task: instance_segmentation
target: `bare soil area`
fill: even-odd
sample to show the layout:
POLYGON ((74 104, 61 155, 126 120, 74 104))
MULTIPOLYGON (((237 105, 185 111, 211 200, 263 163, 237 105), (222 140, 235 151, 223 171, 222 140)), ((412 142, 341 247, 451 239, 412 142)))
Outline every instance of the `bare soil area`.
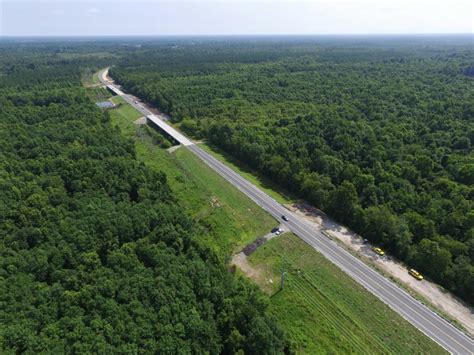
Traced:
POLYGON ((474 309, 457 298, 445 289, 434 283, 427 280, 419 281, 412 277, 408 272, 408 268, 400 261, 387 255, 382 257, 378 255, 371 250, 373 246, 367 243, 365 245, 363 238, 355 233, 333 221, 321 211, 304 203, 297 203, 286 207, 311 222, 318 228, 329 236, 343 243, 345 246, 354 251, 364 259, 373 263, 385 273, 408 287, 430 302, 437 308, 457 321, 473 336, 474 334, 474 309))
POLYGON ((143 125, 147 123, 147 119, 144 115, 143 117, 141 117, 133 122, 135 123, 133 124, 139 125, 143 125))
POLYGON ((258 238, 252 243, 243 248, 241 252, 234 254, 230 265, 234 265, 240 269, 245 275, 253 280, 264 289, 264 291, 271 295, 274 291, 273 285, 274 281, 269 276, 268 270, 264 270, 263 268, 257 268, 253 266, 248 263, 247 257, 259 247, 269 240, 282 235, 289 231, 282 225, 279 226, 280 231, 278 234, 271 232, 262 237, 258 238), (252 246, 254 248, 248 248, 252 246))
POLYGON ((173 146, 167 149, 168 152, 171 153, 172 153, 176 150, 182 146, 180 145, 176 145, 174 146, 173 146))
POLYGON ((273 280, 267 276, 265 270, 258 268, 256 268, 250 265, 244 252, 241 252, 234 255, 232 259, 231 264, 237 267, 248 277, 253 280, 264 289, 264 291, 270 294, 273 292, 273 280))

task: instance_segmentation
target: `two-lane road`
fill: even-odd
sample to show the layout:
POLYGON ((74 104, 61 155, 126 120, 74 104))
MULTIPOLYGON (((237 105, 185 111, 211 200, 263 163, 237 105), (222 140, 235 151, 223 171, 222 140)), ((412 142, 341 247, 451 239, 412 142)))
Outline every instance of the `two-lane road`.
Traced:
POLYGON ((288 222, 283 222, 288 229, 327 258, 373 294, 384 302, 408 321, 451 353, 460 354, 474 354, 474 343, 471 338, 419 302, 393 282, 387 279, 331 240, 325 236, 304 219, 289 211, 264 192, 234 171, 194 144, 179 132, 162 120, 152 114, 143 104, 133 101, 130 97, 107 80, 105 75, 102 71, 99 75, 100 80, 113 91, 124 98, 130 104, 146 115, 148 119, 154 122, 171 135, 179 142, 201 159, 205 163, 256 203, 280 221, 283 214, 289 217, 288 222))

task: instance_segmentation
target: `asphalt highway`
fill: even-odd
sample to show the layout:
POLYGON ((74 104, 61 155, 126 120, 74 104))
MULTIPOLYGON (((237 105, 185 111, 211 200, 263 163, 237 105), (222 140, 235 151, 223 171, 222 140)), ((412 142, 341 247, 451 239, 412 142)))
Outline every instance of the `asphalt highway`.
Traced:
MULTIPOLYGON (((165 122, 161 121, 159 126, 166 125, 172 129, 164 129, 179 142, 201 159, 205 163, 279 221, 288 229, 327 258, 365 288, 385 303, 413 325, 448 351, 455 354, 474 354, 474 340, 417 300, 400 287, 377 272, 324 235, 309 222, 290 211, 257 187, 208 153, 203 150, 189 140, 165 122), (288 222, 282 221, 283 214, 288 217, 288 222), (175 137, 173 132, 178 132, 175 137)), ((106 71, 99 73, 99 79, 113 91, 120 95, 129 103, 147 116, 154 115, 143 104, 132 99, 113 84, 106 80, 106 71)))

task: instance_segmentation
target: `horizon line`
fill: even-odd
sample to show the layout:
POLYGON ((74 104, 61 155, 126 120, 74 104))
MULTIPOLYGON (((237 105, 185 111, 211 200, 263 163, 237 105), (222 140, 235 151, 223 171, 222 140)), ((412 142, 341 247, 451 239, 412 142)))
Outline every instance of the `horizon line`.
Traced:
POLYGON ((474 36, 474 32, 425 32, 403 33, 399 33, 389 32, 385 33, 381 32, 382 33, 299 33, 275 33, 235 34, 138 34, 134 35, 122 34, 106 35, 92 34, 94 35, 84 34, 58 35, 38 35, 34 34, 24 35, 0 35, 0 39, 5 38, 101 38, 134 37, 145 37, 149 38, 160 37, 264 37, 272 36, 277 37, 298 37, 325 36, 395 36, 431 36, 435 35, 442 36, 458 35, 469 36, 474 36))

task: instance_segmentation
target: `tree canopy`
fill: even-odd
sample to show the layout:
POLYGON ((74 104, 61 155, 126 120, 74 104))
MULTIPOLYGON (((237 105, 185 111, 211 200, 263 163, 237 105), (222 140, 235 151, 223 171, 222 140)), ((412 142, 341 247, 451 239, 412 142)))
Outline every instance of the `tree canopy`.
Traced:
POLYGON ((470 302, 474 299, 473 196, 474 92, 471 71, 474 54, 468 37, 397 38, 309 38, 298 39, 216 40, 201 41, 199 46, 190 41, 171 44, 148 45, 133 53, 123 55, 111 73, 127 89, 154 104, 167 113, 189 134, 209 141, 351 227, 470 302), (439 256, 439 266, 433 269, 427 255, 439 256))
POLYGON ((150 169, 136 160, 133 143, 125 138, 111 125, 107 112, 102 112, 92 103, 79 82, 84 63, 91 66, 97 57, 87 59, 77 54, 67 60, 50 55, 56 45, 26 48, 1 47, 8 55, 0 59, 0 316, 0 343, 2 353, 229 353, 241 351, 249 353, 281 353, 286 347, 285 336, 273 318, 266 313, 267 300, 256 287, 230 273, 214 254, 198 243, 199 236, 192 222, 173 197, 164 174, 150 169))

